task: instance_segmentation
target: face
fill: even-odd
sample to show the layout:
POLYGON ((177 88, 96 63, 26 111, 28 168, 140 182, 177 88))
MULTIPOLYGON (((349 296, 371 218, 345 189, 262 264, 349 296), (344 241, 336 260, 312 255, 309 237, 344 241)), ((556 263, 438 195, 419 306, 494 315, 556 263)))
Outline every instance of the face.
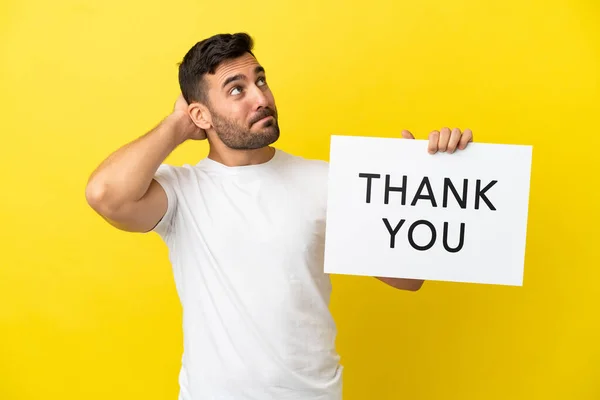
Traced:
POLYGON ((279 137, 278 117, 273 95, 267 84, 265 72, 252 55, 248 54, 236 59, 223 62, 216 70, 214 75, 205 75, 208 89, 208 102, 207 107, 211 125, 221 141, 229 148, 243 150, 262 148, 275 142, 279 137))

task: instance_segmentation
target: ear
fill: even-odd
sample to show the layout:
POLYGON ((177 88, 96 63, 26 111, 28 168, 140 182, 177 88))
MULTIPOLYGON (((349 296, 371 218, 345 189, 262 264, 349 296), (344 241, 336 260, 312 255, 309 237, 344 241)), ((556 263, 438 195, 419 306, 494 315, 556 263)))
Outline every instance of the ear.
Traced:
POLYGON ((191 118, 195 125, 204 130, 209 130, 212 126, 212 121, 210 113, 206 106, 202 104, 197 102, 192 102, 189 106, 188 110, 191 118))

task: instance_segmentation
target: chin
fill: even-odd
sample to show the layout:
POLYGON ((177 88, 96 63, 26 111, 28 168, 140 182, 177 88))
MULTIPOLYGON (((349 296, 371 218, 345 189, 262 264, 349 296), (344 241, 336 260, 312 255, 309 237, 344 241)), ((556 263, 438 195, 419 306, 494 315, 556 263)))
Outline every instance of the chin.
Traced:
POLYGON ((258 136, 272 136, 279 137, 280 130, 278 125, 276 121, 268 120, 267 119, 254 133, 258 136))
POLYGON ((269 145, 275 143, 279 138, 279 130, 275 130, 277 131, 266 133, 262 136, 265 138, 265 145, 269 145))
POLYGON ((278 130, 280 129, 276 128, 271 130, 261 132, 260 135, 261 136, 263 140, 264 146, 266 146, 270 145, 274 143, 278 140, 280 135, 278 130))

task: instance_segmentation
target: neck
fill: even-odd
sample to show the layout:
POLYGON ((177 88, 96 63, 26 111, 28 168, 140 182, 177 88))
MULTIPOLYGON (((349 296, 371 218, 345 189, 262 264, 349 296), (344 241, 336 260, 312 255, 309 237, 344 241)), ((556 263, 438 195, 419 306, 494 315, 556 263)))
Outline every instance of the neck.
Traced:
POLYGON ((274 156, 275 148, 267 146, 258 149, 248 150, 237 150, 228 148, 224 146, 215 146, 211 144, 208 156, 208 158, 227 166, 231 167, 253 165, 264 163, 268 161, 274 156))

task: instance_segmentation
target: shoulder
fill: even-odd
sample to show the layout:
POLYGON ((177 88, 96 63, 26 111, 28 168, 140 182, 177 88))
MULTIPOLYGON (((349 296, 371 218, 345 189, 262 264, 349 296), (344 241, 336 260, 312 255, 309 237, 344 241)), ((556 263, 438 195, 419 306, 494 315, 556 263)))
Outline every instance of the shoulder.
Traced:
POLYGON ((316 178, 327 179, 329 168, 329 163, 324 160, 309 158, 279 150, 281 154, 281 158, 284 166, 288 168, 291 172, 295 172, 304 177, 314 179, 316 178))
POLYGON ((182 207, 188 209, 190 201, 181 201, 194 195, 195 192, 193 188, 198 187, 197 166, 188 164, 180 165, 175 165, 163 163, 158 168, 153 177, 156 182, 162 187, 167 197, 167 209, 164 215, 153 230, 167 240, 177 232, 177 227, 182 207))
POLYGON ((196 167, 193 165, 188 164, 180 165, 176 165, 164 163, 159 166, 157 173, 158 174, 170 175, 177 176, 184 176, 193 172, 196 167))
POLYGON ((281 157, 282 161, 280 165, 284 171, 285 178, 293 181, 293 187, 301 193, 298 194, 307 199, 314 199, 320 206, 326 202, 328 187, 329 163, 324 160, 309 158, 289 153, 282 152, 281 157))
POLYGON ((186 164, 178 166, 164 163, 160 165, 155 174, 155 178, 170 181, 177 181, 182 182, 195 176, 197 167, 193 165, 186 164))
POLYGON ((172 201, 179 197, 186 196, 192 188, 197 187, 201 178, 201 174, 199 174, 199 168, 195 165, 186 164, 182 165, 175 165, 164 163, 159 166, 159 167, 152 178, 162 186, 171 201, 172 201))

